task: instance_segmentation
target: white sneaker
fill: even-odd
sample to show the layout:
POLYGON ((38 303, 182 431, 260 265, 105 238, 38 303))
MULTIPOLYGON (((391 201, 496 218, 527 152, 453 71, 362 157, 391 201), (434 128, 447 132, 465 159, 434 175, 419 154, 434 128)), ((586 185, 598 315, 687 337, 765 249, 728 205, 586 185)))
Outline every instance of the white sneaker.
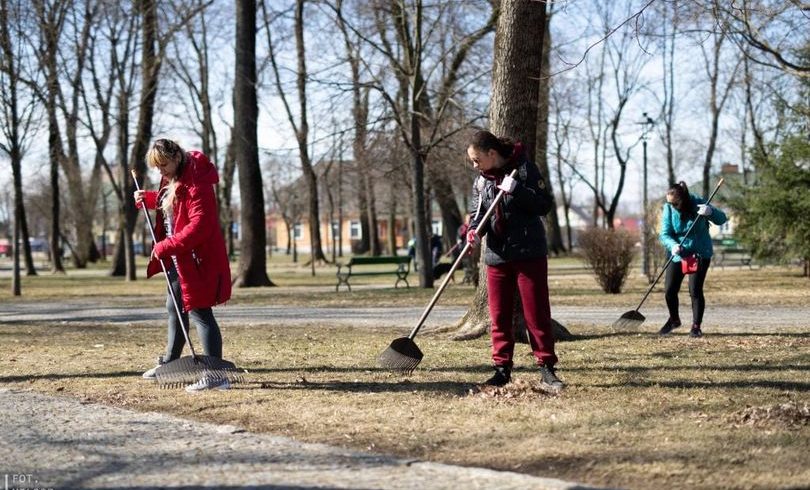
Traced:
POLYGON ((192 393, 207 390, 226 390, 230 388, 230 383, 228 379, 224 377, 216 377, 205 374, 200 380, 195 383, 190 385, 185 388, 186 392, 192 393))
POLYGON ((160 364, 143 373, 142 378, 146 380, 156 380, 156 371, 160 366, 160 364))
POLYGON ((157 357, 157 365, 143 373, 142 378, 146 380, 156 380, 156 371, 160 366, 164 364, 163 357, 162 355, 157 357))

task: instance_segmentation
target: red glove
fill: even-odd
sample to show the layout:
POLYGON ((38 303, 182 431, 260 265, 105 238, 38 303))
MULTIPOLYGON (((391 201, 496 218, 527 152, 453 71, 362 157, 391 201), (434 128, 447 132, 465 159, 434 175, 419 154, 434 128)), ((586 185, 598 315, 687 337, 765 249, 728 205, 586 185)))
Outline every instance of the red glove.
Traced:
POLYGON ((466 236, 466 240, 469 245, 468 252, 470 254, 472 254, 475 248, 479 246, 481 241, 475 229, 468 229, 466 236))

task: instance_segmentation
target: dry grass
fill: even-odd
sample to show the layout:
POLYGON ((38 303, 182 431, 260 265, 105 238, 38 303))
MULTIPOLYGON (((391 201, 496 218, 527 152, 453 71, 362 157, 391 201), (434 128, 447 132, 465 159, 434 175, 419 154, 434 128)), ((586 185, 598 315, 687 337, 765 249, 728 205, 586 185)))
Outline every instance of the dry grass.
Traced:
MULTIPOLYGON (((344 288, 335 294, 335 267, 329 265, 316 268, 316 275, 312 277, 310 268, 288 263, 286 257, 277 257, 269 262, 268 275, 280 287, 236 289, 229 304, 333 306, 419 306, 427 304, 435 290, 418 288, 418 277, 414 272, 409 276, 410 288, 393 288, 394 276, 368 276, 352 279, 353 289, 351 293, 344 288)), ((145 281, 141 275, 135 283, 107 276, 105 266, 100 266, 82 271, 71 270, 67 275, 52 275, 44 270, 36 277, 23 277, 21 298, 13 298, 10 294, 10 279, 6 270, 0 277, 0 301, 58 301, 69 299, 124 302, 129 304, 146 306, 155 304, 155 299, 163 295, 165 284, 160 276, 145 281)), ((810 280, 802 277, 800 268, 770 266, 751 270, 744 267, 712 268, 706 283, 706 294, 711 305, 786 306, 806 306, 810 297, 810 280)), ((624 307, 631 309, 637 305, 649 285, 635 267, 621 294, 611 295, 602 292, 593 276, 575 259, 550 259, 549 283, 553 305, 624 307)), ((472 287, 452 282, 441 297, 441 305, 468 306, 474 291, 472 287)), ((646 308, 663 305, 663 278, 648 300, 646 308)), ((146 267, 140 267, 141 274, 146 267)))
MULTIPOLYGON (((159 389, 138 379, 165 343, 164 326, 53 325, 0 325, 4 354, 0 360, 0 383, 146 411, 160 411, 194 419, 240 425, 253 431, 287 435, 295 438, 436 461, 498 468, 601 485, 635 488, 753 488, 800 487, 810 480, 808 405, 810 401, 810 333, 769 333, 712 335, 694 341, 681 334, 663 339, 647 333, 613 334, 580 325, 565 325, 580 339, 559 344, 561 376, 570 386, 558 397, 538 390, 527 346, 519 346, 514 384, 503 390, 481 390, 475 385, 489 375, 488 339, 454 343, 442 335, 420 335, 417 341, 427 357, 410 378, 379 370, 375 359, 400 332, 315 325, 303 327, 229 327, 224 331, 226 357, 250 371, 249 382, 230 391, 193 396, 159 389)), ((233 304, 336 306, 425 306, 434 290, 391 288, 393 277, 360 281, 354 292, 333 293, 334 268, 321 267, 313 278, 308 269, 279 261, 270 263, 269 276, 282 287, 235 290, 233 304)), ((23 279, 23 298, 11 298, 8 275, 0 276, 0 301, 94 301, 156 306, 162 302, 165 285, 160 278, 130 284, 97 269, 23 279)), ((807 306, 810 282, 796 269, 769 267, 751 271, 746 268, 711 269, 706 292, 711 304, 807 306)), ((646 281, 634 273, 621 295, 603 295, 592 276, 570 261, 551 260, 552 305, 635 307, 646 289, 646 281)), ((473 288, 453 284, 441 299, 442 304, 468 305, 473 288)), ((645 308, 663 308, 663 295, 657 290, 645 308)), ((715 331, 733 331, 733 317, 715 331)))
POLYGON ((579 340, 558 344, 561 377, 570 385, 559 397, 539 391, 527 346, 519 345, 514 384, 502 390, 480 390, 476 384, 489 376, 487 339, 455 343, 439 335, 422 335, 416 340, 427 356, 413 375, 407 378, 380 370, 375 359, 398 333, 312 325, 304 328, 232 327, 225 330, 226 356, 251 372, 248 381, 229 391, 194 395, 160 389, 138 378, 165 341, 164 328, 38 325, 1 325, 0 330, 5 352, 0 363, 2 385, 62 394, 143 411, 161 411, 193 419, 239 425, 253 431, 287 435, 304 441, 319 442, 451 463, 491 467, 608 486, 634 488, 759 488, 798 487, 810 480, 808 404, 810 400, 810 334, 747 334, 713 335, 696 340, 680 335, 662 339, 648 334, 608 334, 575 326, 579 340))

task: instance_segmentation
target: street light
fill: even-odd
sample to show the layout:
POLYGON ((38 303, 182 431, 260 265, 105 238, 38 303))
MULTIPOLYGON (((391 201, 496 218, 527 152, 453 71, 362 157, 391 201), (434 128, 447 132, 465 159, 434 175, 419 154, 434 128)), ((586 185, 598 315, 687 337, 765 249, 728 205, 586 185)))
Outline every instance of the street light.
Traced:
POLYGON ((643 121, 636 123, 642 126, 642 133, 641 137, 643 148, 643 182, 642 217, 642 235, 641 239, 642 247, 642 271, 644 275, 650 279, 649 263, 648 224, 647 208, 648 206, 648 182, 647 159, 647 147, 648 135, 655 123, 652 118, 648 116, 647 112, 643 112, 643 121))

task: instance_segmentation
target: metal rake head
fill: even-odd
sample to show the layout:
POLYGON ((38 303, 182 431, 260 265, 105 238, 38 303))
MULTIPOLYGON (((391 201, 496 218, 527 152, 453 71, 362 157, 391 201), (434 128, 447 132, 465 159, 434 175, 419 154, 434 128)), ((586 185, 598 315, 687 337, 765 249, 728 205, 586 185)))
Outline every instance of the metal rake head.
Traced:
POLYGON ((412 339, 408 337, 403 337, 394 340, 391 344, 379 357, 379 363, 381 367, 394 371, 398 371, 406 373, 411 373, 421 361, 423 357, 423 353, 421 351, 412 339))
POLYGON ((160 388, 181 388, 199 381, 203 377, 208 377, 215 380, 226 379, 231 383, 244 383, 243 373, 231 362, 209 356, 185 356, 160 366, 155 370, 156 381, 160 388))
POLYGON ((630 329, 637 328, 645 321, 645 317, 640 313, 636 310, 632 310, 625 313, 616 321, 612 325, 613 329, 620 330, 625 330, 630 329))

